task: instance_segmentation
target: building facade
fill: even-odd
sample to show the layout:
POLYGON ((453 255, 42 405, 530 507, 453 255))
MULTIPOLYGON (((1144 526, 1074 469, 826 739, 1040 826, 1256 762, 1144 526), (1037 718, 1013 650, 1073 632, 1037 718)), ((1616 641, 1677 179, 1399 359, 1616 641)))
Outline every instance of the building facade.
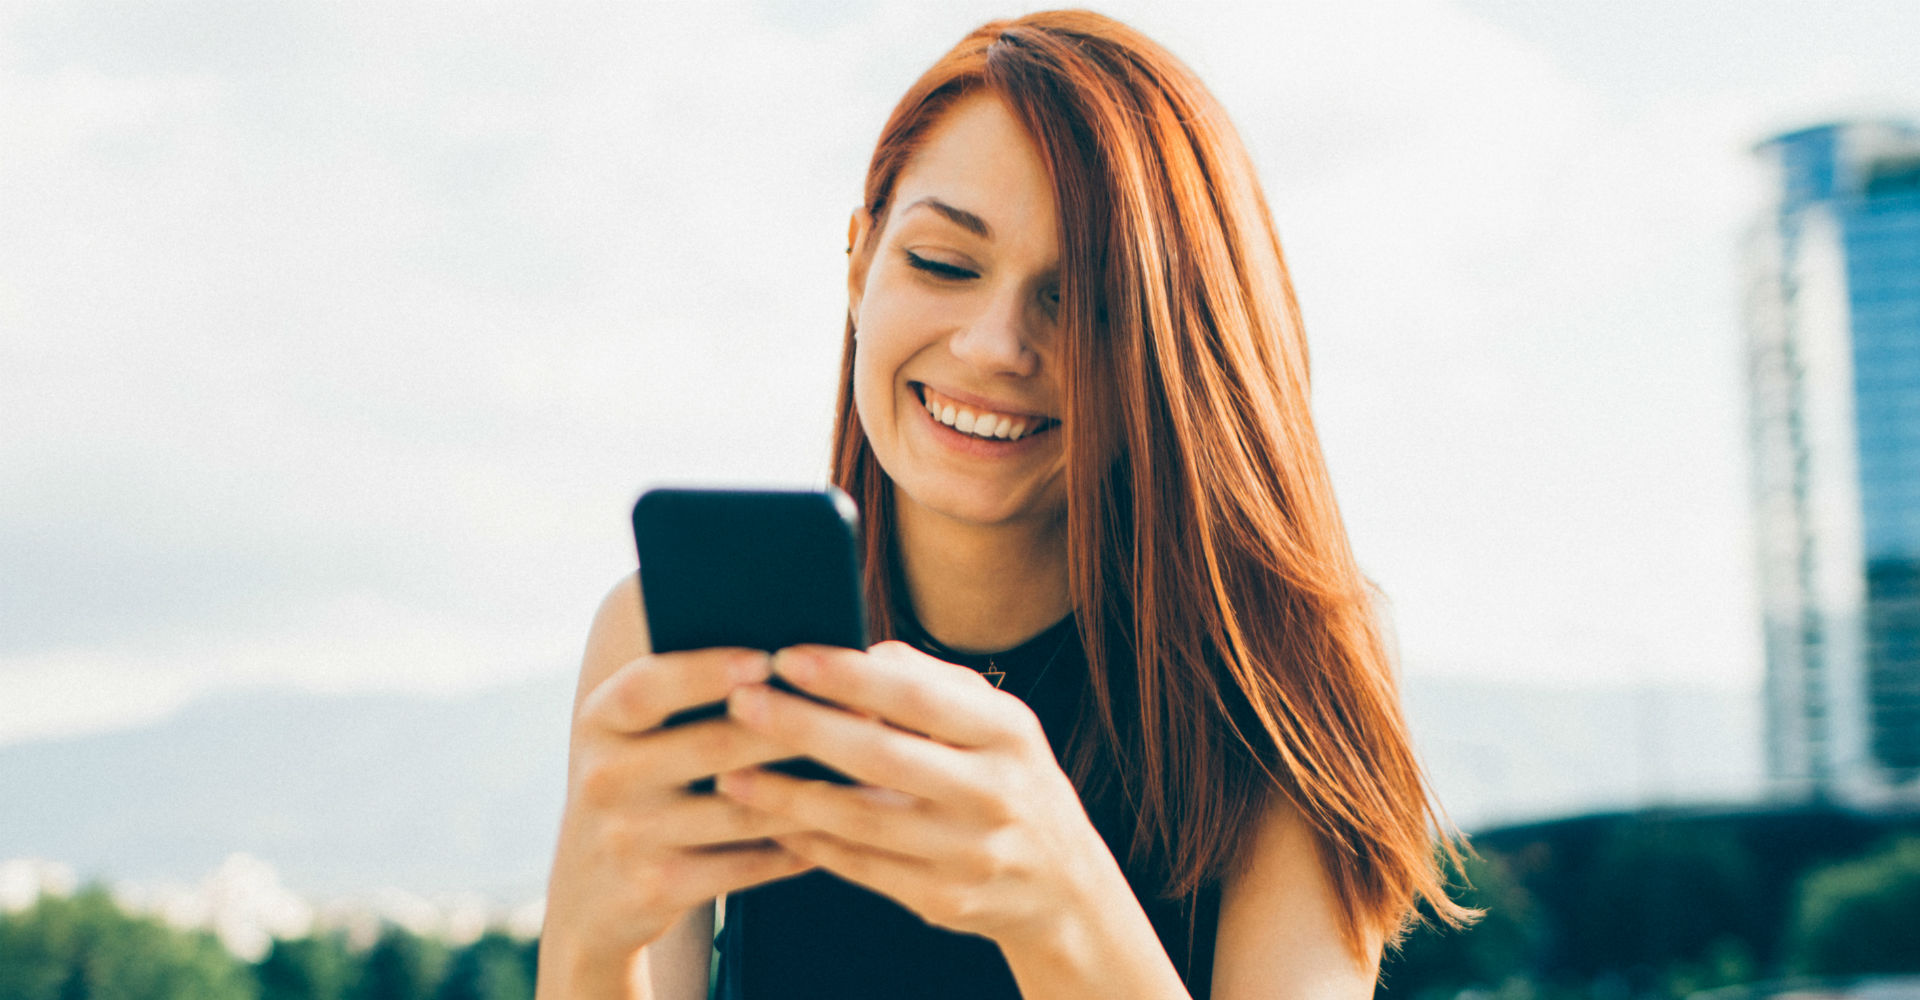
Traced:
POLYGON ((1765 634, 1768 764, 1776 793, 1787 798, 1823 798, 1864 806, 1920 804, 1920 128, 1896 122, 1856 122, 1818 126, 1774 137, 1755 149, 1772 174, 1774 199, 1747 244, 1747 313, 1752 483, 1765 634))

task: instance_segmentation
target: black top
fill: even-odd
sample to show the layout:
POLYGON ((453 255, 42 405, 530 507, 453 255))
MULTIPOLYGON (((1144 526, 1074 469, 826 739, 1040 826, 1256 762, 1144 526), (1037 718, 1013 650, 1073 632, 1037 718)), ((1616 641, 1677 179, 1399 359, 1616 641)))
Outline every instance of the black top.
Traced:
MULTIPOLYGON (((1021 995, 997 945, 987 938, 936 929, 891 899, 819 871, 726 897, 723 926, 716 941, 720 956, 715 997, 725 1000, 896 997, 990 1000, 1021 995)), ((989 655, 962 654, 940 645, 903 614, 899 637, 941 659, 972 667, 1028 703, 1041 722, 1057 759, 1062 760, 1088 683, 1084 653, 1071 615, 1013 650, 989 655)), ((1158 853, 1138 866, 1127 864, 1128 846, 1138 817, 1116 794, 1085 803, 1090 817, 1115 857, 1193 997, 1208 996, 1219 902, 1218 884, 1210 884, 1194 897, 1163 900, 1156 895, 1167 873, 1158 853)))

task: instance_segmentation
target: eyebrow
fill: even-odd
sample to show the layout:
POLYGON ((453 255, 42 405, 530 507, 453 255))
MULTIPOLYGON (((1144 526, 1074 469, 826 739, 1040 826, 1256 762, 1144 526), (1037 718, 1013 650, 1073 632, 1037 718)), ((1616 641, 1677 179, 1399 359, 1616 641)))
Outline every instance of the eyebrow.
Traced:
POLYGON ((915 201, 907 207, 908 211, 923 206, 934 210, 955 224, 983 238, 992 239, 991 227, 979 215, 946 203, 935 197, 929 196, 915 201))

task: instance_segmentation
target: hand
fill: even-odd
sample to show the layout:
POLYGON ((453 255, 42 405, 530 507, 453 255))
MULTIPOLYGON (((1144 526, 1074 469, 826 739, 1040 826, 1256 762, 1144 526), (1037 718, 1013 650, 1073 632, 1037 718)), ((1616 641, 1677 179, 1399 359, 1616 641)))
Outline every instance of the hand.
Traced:
POLYGON ((717 795, 691 792, 686 786, 696 778, 794 756, 793 751, 722 716, 663 729, 659 724, 678 710, 722 700, 735 686, 765 681, 770 675, 770 657, 761 651, 710 649, 643 656, 614 671, 582 700, 574 722, 567 799, 549 892, 548 928, 561 928, 578 954, 627 957, 659 938, 690 909, 723 893, 802 872, 812 864, 767 839, 800 830, 800 824, 717 795))
POLYGON ((722 773, 716 786, 723 795, 759 812, 779 815, 809 829, 773 837, 787 851, 895 900, 937 926, 1005 941, 1056 930, 1062 910, 1111 896, 1118 867, 1056 760, 1037 718, 1020 699, 996 689, 973 671, 926 655, 901 642, 887 642, 865 652, 816 646, 782 649, 774 659, 774 671, 796 687, 840 707, 824 705, 759 684, 737 687, 729 697, 729 712, 743 727, 849 774, 863 785, 845 787, 751 768, 722 773))

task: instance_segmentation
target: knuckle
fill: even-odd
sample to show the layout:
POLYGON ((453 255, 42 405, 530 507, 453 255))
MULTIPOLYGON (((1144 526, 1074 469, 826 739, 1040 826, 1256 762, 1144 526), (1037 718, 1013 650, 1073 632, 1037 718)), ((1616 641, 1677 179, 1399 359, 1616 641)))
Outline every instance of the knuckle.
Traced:
POLYGON ((612 694, 616 705, 623 713, 643 713, 650 707, 651 688, 658 682, 658 668, 652 660, 646 659, 635 662, 629 669, 621 671, 613 680, 612 694))
POLYGON ((651 856, 657 845, 658 833, 653 823, 635 821, 624 818, 608 825, 603 833, 609 855, 622 865, 648 866, 652 860, 651 856))
POLYGON ((977 907, 974 895, 967 886, 948 884, 936 889, 931 904, 934 922, 954 927, 960 927, 969 923, 977 907))
POLYGON ((982 820, 997 828, 1013 822, 1017 817, 1017 809, 1012 798, 997 791, 1016 787, 1013 782, 1017 776, 1005 773, 1002 769, 995 768, 985 791, 979 792, 975 810, 982 820))
POLYGON ((977 850, 971 854, 976 879, 980 881, 991 881, 999 878, 1014 867, 1015 853, 1008 837, 1003 833, 995 833, 983 839, 977 850))
POLYGON ((915 685, 907 688, 900 695, 902 706, 910 718, 919 718, 939 715, 943 710, 942 699, 926 686, 915 685))
POLYGON ((584 761, 576 772, 575 785, 580 803, 589 809, 598 810, 609 808, 620 800, 629 783, 624 770, 605 758, 594 757, 584 761))
POLYGON ((1009 707, 1005 729, 1012 740, 1023 747, 1046 746, 1047 740, 1045 732, 1036 713, 1024 702, 1018 702, 1009 707))

